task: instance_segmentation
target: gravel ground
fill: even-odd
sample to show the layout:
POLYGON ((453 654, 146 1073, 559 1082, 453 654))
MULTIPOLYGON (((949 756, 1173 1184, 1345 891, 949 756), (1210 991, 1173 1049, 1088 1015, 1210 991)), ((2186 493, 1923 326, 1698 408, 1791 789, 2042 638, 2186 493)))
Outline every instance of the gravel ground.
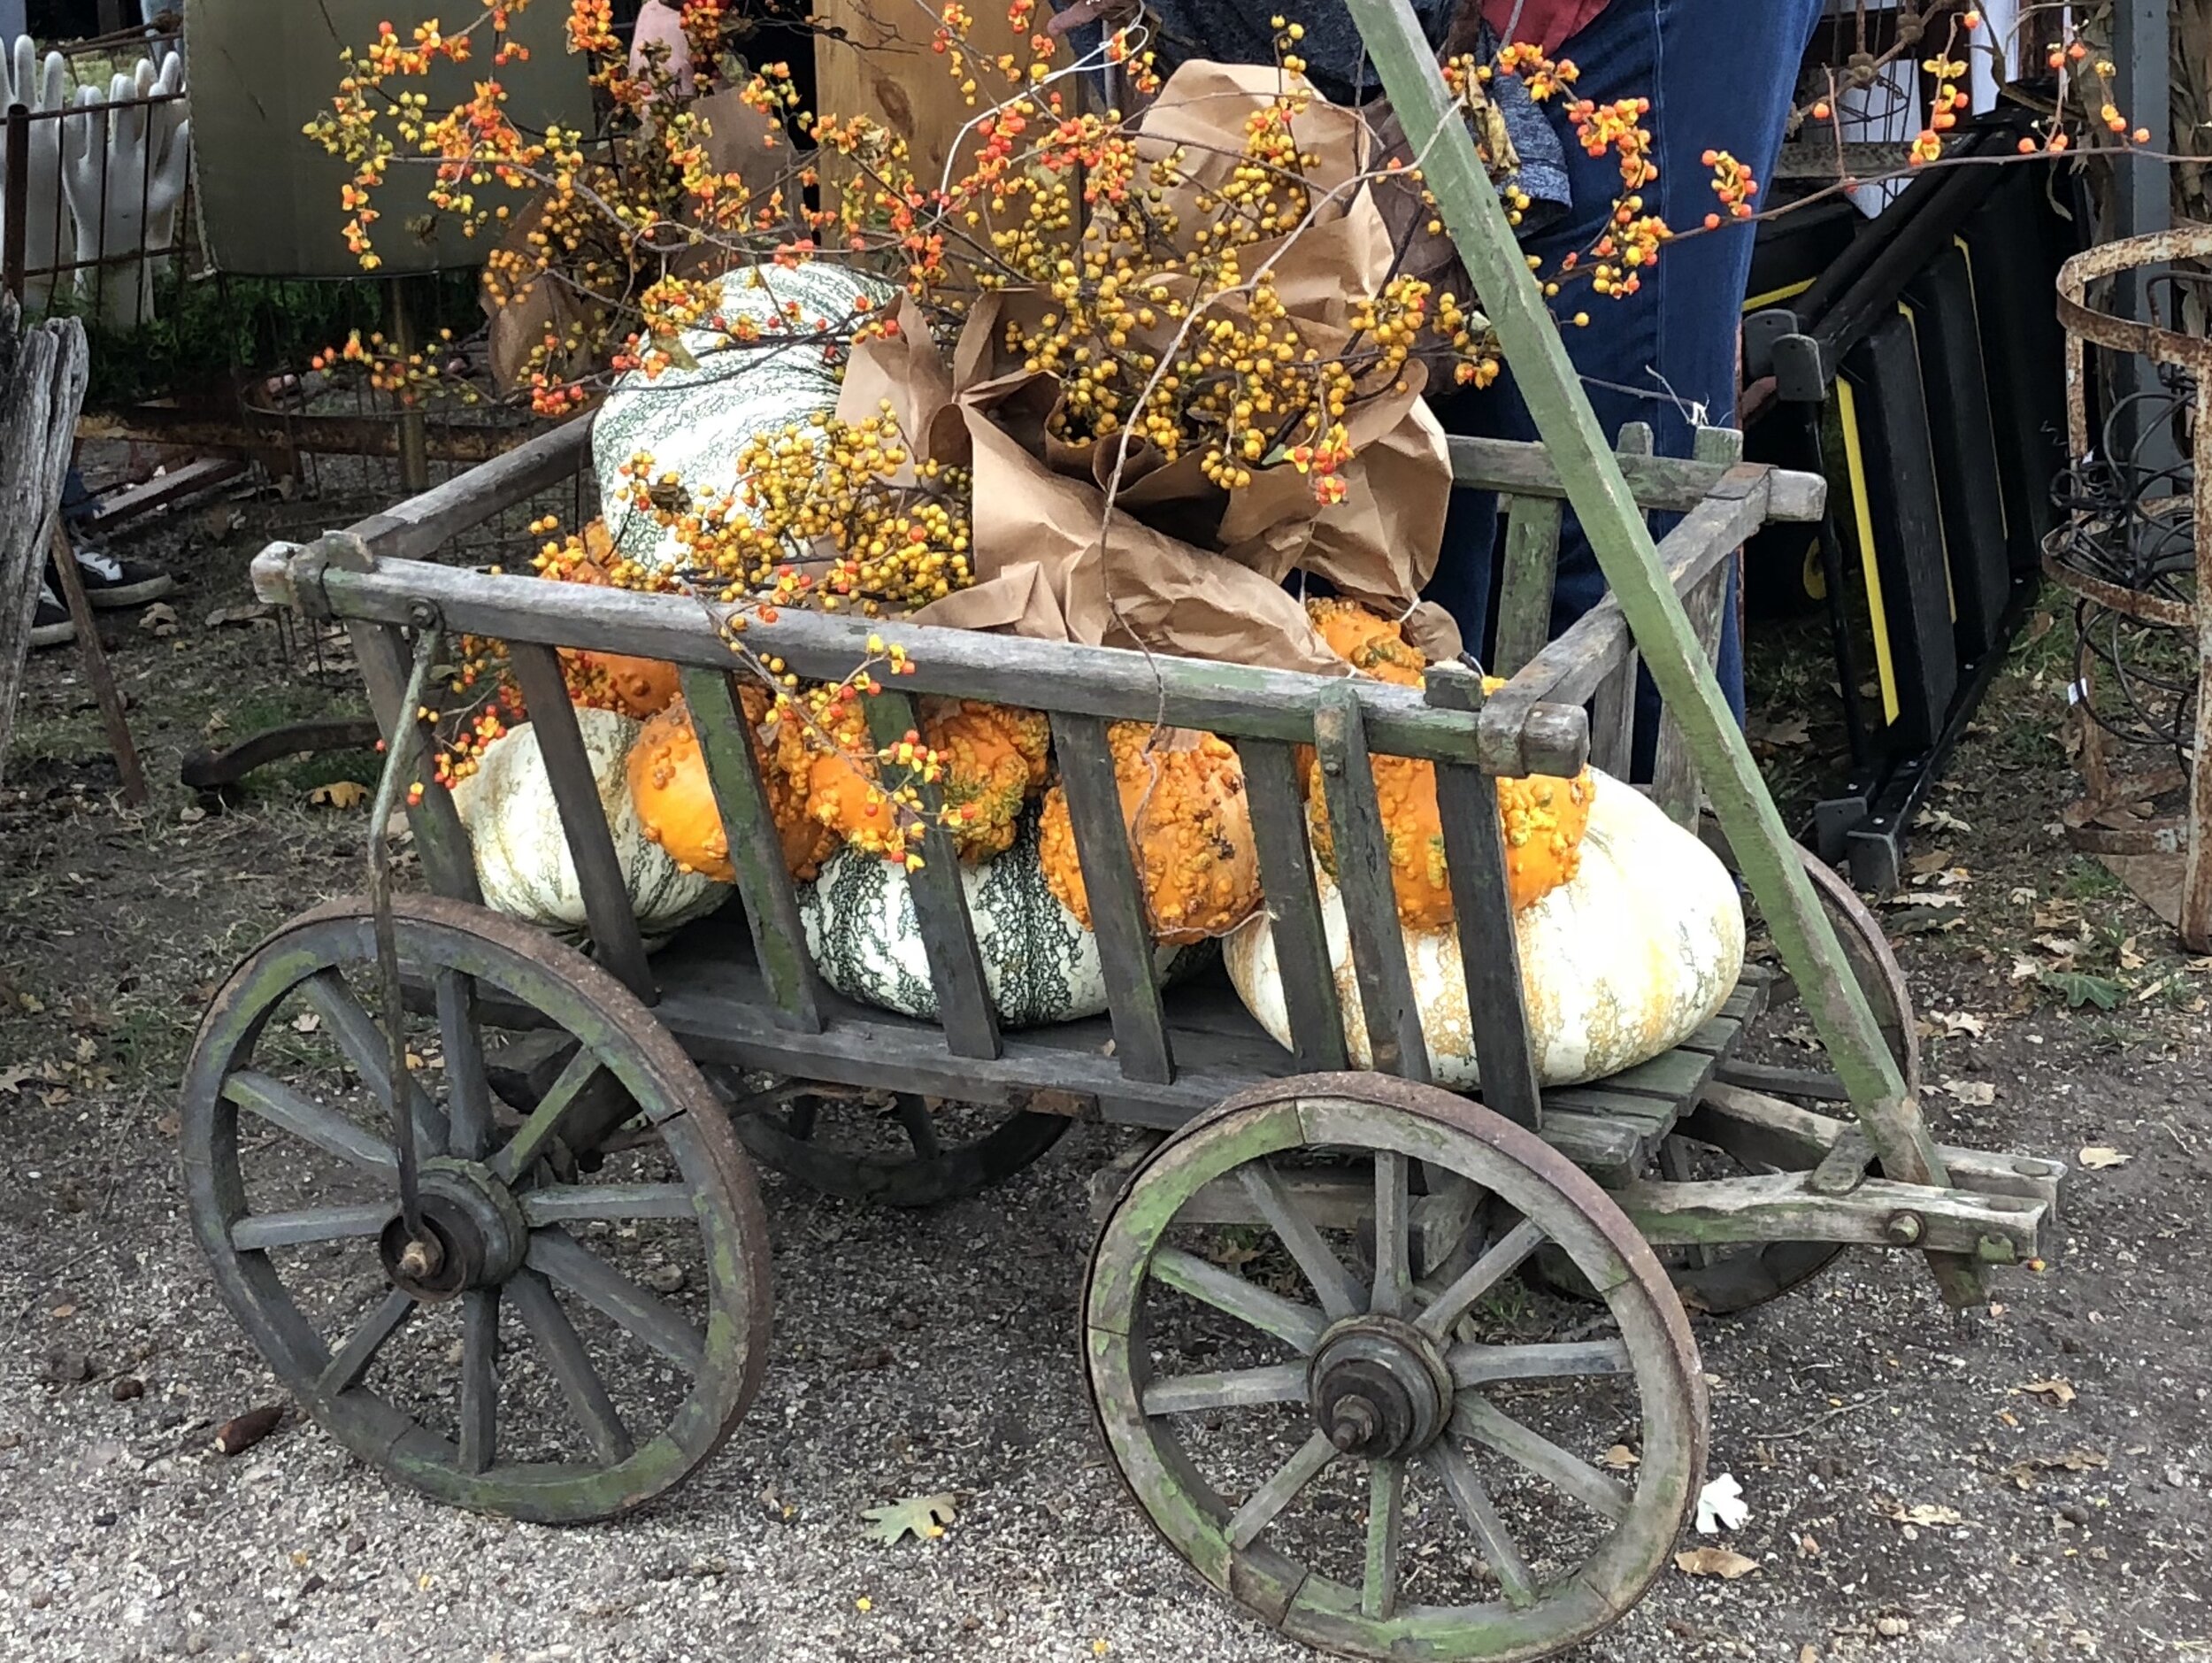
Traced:
MULTIPOLYGON (((168 552, 197 551, 175 641, 119 623, 115 645, 160 795, 142 816, 108 805, 96 729, 66 654, 42 655, 0 814, 0 1123, 13 1156, 0 1186, 0 1655, 47 1660, 200 1655, 263 1659, 1114 1658, 1248 1663, 1302 1656, 1194 1583, 1126 1503, 1090 1424, 1076 1359, 1074 1295, 1089 1242, 1085 1182, 1123 1135, 1086 1127, 1002 1190, 920 1216, 868 1210, 764 1180, 778 1289, 772 1367, 753 1413, 718 1457, 672 1497, 616 1528, 536 1528, 448 1512, 392 1487, 296 1418, 242 1456, 213 1453, 213 1426, 281 1394, 215 1295, 184 1220, 174 1157, 173 1083, 200 1005, 234 955, 290 912, 354 884, 360 819, 307 806, 314 773, 276 769, 238 812, 196 820, 173 782, 180 752, 346 697, 273 669, 269 630, 204 627, 209 609, 239 600, 238 566, 268 526, 171 526, 168 552), (958 1513, 941 1539, 887 1547, 864 1538, 863 1509, 947 1490, 958 1513)), ((1931 1079, 1994 1089, 1937 1099, 1940 1134, 1993 1149, 2064 1154, 2102 1144, 2130 1159, 2077 1177, 2052 1266, 2001 1274, 1991 1305, 1947 1313, 1916 1259, 1860 1255, 1761 1313, 1695 1327, 1714 1397, 1712 1468, 1740 1479, 1751 1516, 1728 1541, 1759 1567, 1733 1582, 1667 1573, 1646 1603, 1582 1654, 1593 1659, 2177 1658, 2212 1653, 2212 1463, 2203 1311, 2212 1143, 2199 975, 2162 949, 2159 927, 2047 836, 2066 772, 2055 746, 1971 741, 1948 804, 1970 927, 1904 936, 1924 1011, 1935 1013, 1931 1079), (2153 995, 2111 1015, 2070 1011, 2013 970, 2046 905, 2118 931, 2110 957, 2153 995)), ((2047 728, 2055 704, 2024 664, 1992 709, 1992 734, 2047 728)))

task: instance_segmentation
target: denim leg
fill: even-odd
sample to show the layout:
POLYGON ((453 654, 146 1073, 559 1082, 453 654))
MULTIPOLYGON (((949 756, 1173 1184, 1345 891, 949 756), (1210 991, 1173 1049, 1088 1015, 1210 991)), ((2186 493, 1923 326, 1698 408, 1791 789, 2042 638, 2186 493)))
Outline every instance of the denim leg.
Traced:
MULTIPOLYGON (((1802 52, 1821 12, 1822 0, 1615 0, 1562 50, 1580 70, 1578 93, 1598 102, 1647 96, 1659 179, 1642 191, 1647 206, 1680 231, 1697 228, 1717 206, 1701 153, 1725 149, 1764 181, 1775 164, 1802 52)), ((1601 425, 1609 435, 1631 420, 1650 423, 1660 454, 1687 456, 1698 419, 1720 426, 1734 420, 1740 312, 1753 249, 1753 227, 1731 222, 1667 246, 1637 295, 1619 299, 1585 295, 1563 310, 1586 312, 1588 325, 1563 332, 1601 425)), ((1487 646, 1500 518, 1488 494, 1456 492, 1438 572, 1426 592, 1454 613, 1471 645, 1487 646)), ((1544 106, 1564 137, 1575 202, 1563 220, 1527 243, 1548 273, 1601 235, 1621 181, 1612 152, 1594 159, 1575 144, 1563 108, 1544 106)), ((1439 403, 1439 415, 1452 433, 1526 440, 1539 436, 1509 375, 1487 390, 1457 394, 1439 403)), ((1587 538, 1571 512, 1563 522, 1551 627, 1556 634, 1601 599, 1606 586, 1587 538)), ((1743 715, 1742 656, 1731 571, 1718 672, 1732 708, 1743 715)), ((1657 698, 1647 678, 1639 693, 1638 775, 1647 773, 1657 724, 1657 698)), ((1671 529, 1673 517, 1654 516, 1655 533, 1671 529)))

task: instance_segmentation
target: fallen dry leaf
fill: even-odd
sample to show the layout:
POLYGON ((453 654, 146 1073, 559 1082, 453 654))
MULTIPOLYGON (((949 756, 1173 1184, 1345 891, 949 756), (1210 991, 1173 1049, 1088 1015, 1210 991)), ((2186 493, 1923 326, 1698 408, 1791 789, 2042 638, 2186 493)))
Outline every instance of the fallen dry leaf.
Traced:
POLYGON ((1599 1459, 1600 1464, 1614 1471, 1625 1471, 1638 1465, 1640 1459, 1640 1454, 1624 1444, 1616 1444, 1605 1451, 1599 1459))
POLYGON ((2013 1390, 2018 1393, 2047 1397, 2062 1406, 2075 1402, 2078 1395, 2069 1381, 2059 1377, 2031 1381, 2013 1390))
POLYGON ((1931 1013, 1928 1019, 1931 1033, 1939 1032, 1954 1036, 1962 1035, 1978 1038, 1984 1037, 1985 1031, 1985 1020, 1966 1012, 1938 1012, 1931 1013))
POLYGON ((2076 1473, 2101 1469, 2108 1466, 2108 1458, 2096 1451, 2077 1448, 2058 1456, 2033 1457, 2014 1463, 2006 1469, 2007 1475, 2024 1491, 2031 1489, 2039 1474, 2046 1471, 2061 1470, 2076 1473))
POLYGON ((1732 1581, 1759 1570, 1757 1560, 1729 1549, 1713 1546, 1702 1546, 1678 1552, 1674 1558, 1678 1569, 1690 1575, 1718 1577, 1724 1580, 1732 1581))
POLYGON ((1962 1514, 1953 1508, 1932 1504, 1920 1504, 1909 1507, 1898 1506, 1886 1516, 1893 1522, 1915 1528, 1948 1528, 1962 1525, 1965 1521, 1962 1514))
POLYGON ((2049 612, 2039 611, 2028 621, 2022 632, 2023 644, 2032 644, 2049 634, 2055 623, 2055 615, 2049 612))
POLYGON ((1990 1082, 1962 1081, 1947 1077, 1940 1083, 1939 1089, 1962 1104, 1971 1106, 1989 1106, 1994 1103, 1996 1093, 1995 1086, 1990 1082))
POLYGON ((51 1078, 44 1063, 12 1065, 0 1070, 0 1093, 14 1096, 21 1095, 23 1087, 28 1083, 49 1083, 51 1078))
POLYGON ((2042 967, 2034 960, 2024 957, 2015 956, 2008 978, 2013 983, 2033 979, 2040 975, 2042 967))
POLYGON ((2117 960, 2119 967, 2124 970, 2141 969, 2147 961, 2139 950, 2138 937, 2129 936, 2121 943, 2117 951, 2117 960))
POLYGON ((321 1026, 321 1017, 314 1012, 303 1012, 294 1018, 290 1025, 294 1030, 302 1034, 310 1034, 318 1031, 321 1026))
POLYGON ((149 606, 140 619, 139 628, 158 638, 173 636, 178 634, 178 619, 174 608, 165 603, 157 603, 149 606))
POLYGON ((1913 858, 1908 861, 1908 869, 1916 877, 1931 876, 1950 865, 1953 851, 1947 848, 1940 848, 1913 858))
POLYGON ((2082 1148, 2078 1154, 2078 1164, 2085 1170, 2096 1171, 2115 1168, 2128 1162, 2132 1157, 2109 1146, 2092 1145, 2082 1148))
POLYGON ((371 789, 358 781, 342 780, 314 787, 306 794, 310 805, 341 810, 350 810, 364 805, 372 797, 371 789))
POLYGON ((1922 810, 1915 823, 1928 829, 1959 834, 1970 832, 1972 828, 1970 823, 1960 817, 1940 807, 1932 806, 1922 810))
POLYGON ((910 1534, 923 1542, 942 1536, 956 1516, 955 1497, 949 1492, 902 1498, 888 1505, 864 1510, 864 1517, 872 1521, 863 1534, 887 1545, 895 1544, 910 1534))

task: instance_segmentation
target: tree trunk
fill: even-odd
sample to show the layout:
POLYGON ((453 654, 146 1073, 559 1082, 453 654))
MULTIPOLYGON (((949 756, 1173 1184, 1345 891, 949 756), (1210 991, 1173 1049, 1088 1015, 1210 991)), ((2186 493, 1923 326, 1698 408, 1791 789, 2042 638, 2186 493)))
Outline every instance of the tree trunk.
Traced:
POLYGON ((76 424, 87 385, 89 351, 81 325, 74 320, 50 320, 26 330, 14 299, 0 294, 0 768, 4 770, 50 538, 50 525, 58 509, 72 454, 76 424))

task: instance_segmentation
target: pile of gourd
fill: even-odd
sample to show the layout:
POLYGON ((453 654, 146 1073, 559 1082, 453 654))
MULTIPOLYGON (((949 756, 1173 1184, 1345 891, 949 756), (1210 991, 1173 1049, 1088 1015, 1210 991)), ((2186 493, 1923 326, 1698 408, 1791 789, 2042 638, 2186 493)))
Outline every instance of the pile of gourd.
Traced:
MULTIPOLYGON (((1631 788, 1589 769, 1578 777, 1499 781, 1497 789, 1527 1007, 1542 1079, 1561 1085, 1615 1073, 1676 1045, 1719 1009, 1741 971, 1745 927, 1734 882, 1711 853, 1631 788)), ((942 796, 990 994, 1010 1028, 1069 1020, 1104 1011, 1107 991, 1064 791, 1055 780, 1049 722, 1038 712, 972 702, 922 699, 919 737, 941 759, 942 796)), ((830 728, 749 686, 741 699, 749 739, 799 895, 808 943, 826 982, 847 997, 919 1018, 936 1014, 926 954, 902 858, 906 843, 856 700, 830 728)), ((1258 1022, 1287 1044, 1289 1026, 1236 751, 1216 735, 1121 723, 1109 729, 1125 822, 1164 977, 1195 943, 1221 937, 1229 975, 1258 1022)), ((641 660, 598 658, 581 666, 607 707, 577 712, 632 901, 648 937, 664 935, 726 900, 734 879, 726 833, 673 668, 641 660)), ((1431 764, 1378 756, 1374 766, 1403 932, 1435 1077, 1448 1085, 1473 1082, 1473 1039, 1431 764)), ((582 899, 531 727, 525 722, 493 743, 456 792, 488 905, 557 928, 582 928, 582 899)), ((1306 766, 1307 805, 1333 968, 1355 1062, 1370 1059, 1318 770, 1306 766)), ((1312 603, 1321 632, 1355 673, 1418 686, 1425 665, 1394 625, 1347 602, 1312 603)))

